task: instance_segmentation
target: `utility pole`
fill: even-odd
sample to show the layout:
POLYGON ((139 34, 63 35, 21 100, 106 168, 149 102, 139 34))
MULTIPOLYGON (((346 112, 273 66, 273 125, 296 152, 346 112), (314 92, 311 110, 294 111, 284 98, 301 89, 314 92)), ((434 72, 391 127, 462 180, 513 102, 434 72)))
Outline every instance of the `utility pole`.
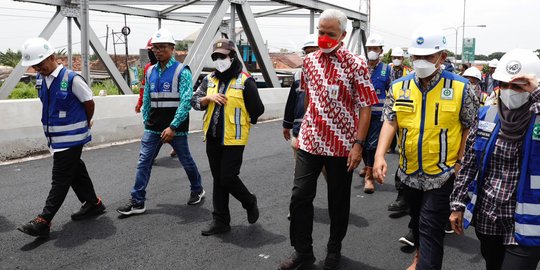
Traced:
POLYGON ((463 53, 464 49, 465 31, 466 13, 466 0, 464 0, 463 16, 463 20, 462 27, 463 29, 462 44, 461 62, 463 65, 464 61, 464 57, 463 53))

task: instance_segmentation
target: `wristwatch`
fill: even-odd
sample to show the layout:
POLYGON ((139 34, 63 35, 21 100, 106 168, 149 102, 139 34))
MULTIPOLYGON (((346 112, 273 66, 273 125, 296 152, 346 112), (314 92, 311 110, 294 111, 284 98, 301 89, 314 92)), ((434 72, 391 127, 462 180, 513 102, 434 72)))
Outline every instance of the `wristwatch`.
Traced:
POLYGON ((462 163, 462 160, 456 160, 455 164, 459 164, 461 167, 462 163))
POLYGON ((354 144, 358 144, 362 146, 362 148, 365 144, 365 140, 356 139, 354 142, 354 144))
POLYGON ((176 127, 172 125, 170 125, 169 128, 175 132, 176 132, 177 127, 176 127))

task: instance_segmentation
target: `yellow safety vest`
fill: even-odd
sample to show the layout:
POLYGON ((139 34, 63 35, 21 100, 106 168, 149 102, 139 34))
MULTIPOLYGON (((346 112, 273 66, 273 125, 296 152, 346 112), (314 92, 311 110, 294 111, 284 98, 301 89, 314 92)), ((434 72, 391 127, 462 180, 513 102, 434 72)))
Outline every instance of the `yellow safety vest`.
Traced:
POLYGON ((440 80, 435 87, 425 93, 421 92, 414 79, 414 73, 394 82, 391 88, 395 102, 393 109, 397 115, 397 123, 399 127, 399 141, 401 148, 400 169, 408 175, 419 173, 430 175, 437 175, 452 169, 457 159, 461 143, 463 126, 460 121, 460 115, 463 94, 466 83, 465 79, 444 71, 440 80))
MULTIPOLYGON (((224 106, 223 116, 224 116, 223 122, 224 128, 223 145, 247 145, 250 127, 250 117, 245 105, 243 96, 244 84, 249 77, 250 76, 242 72, 239 78, 233 78, 229 81, 225 95, 227 98, 227 102, 224 106)), ((215 106, 215 102, 210 102, 203 117, 203 129, 205 137, 210 125, 215 106)), ((219 81, 215 76, 207 75, 208 80, 207 95, 209 95, 218 93, 219 81)))

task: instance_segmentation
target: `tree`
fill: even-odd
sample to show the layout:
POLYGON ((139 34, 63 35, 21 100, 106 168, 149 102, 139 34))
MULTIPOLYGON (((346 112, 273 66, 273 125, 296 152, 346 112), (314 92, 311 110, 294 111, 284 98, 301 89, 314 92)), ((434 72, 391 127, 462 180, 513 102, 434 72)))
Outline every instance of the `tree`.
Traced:
POLYGON ((502 52, 493 52, 495 53, 490 53, 492 54, 488 55, 488 59, 499 59, 506 53, 502 52))
POLYGON ((0 65, 2 65, 14 67, 18 64, 22 57, 22 55, 21 51, 19 51, 15 52, 10 49, 8 49, 5 53, 1 52, 0 53, 0 65))
POLYGON ((193 43, 192 41, 177 41, 176 44, 175 49, 178 50, 183 51, 187 51, 188 49, 193 43))

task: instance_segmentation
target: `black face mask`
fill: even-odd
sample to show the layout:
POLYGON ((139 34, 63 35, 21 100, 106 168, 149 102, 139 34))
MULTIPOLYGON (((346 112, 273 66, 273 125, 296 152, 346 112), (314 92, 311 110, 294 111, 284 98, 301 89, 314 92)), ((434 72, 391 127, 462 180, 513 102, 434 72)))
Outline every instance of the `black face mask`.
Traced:
POLYGON ((150 50, 148 50, 148 56, 151 64, 153 65, 157 63, 158 61, 154 53, 150 50))

